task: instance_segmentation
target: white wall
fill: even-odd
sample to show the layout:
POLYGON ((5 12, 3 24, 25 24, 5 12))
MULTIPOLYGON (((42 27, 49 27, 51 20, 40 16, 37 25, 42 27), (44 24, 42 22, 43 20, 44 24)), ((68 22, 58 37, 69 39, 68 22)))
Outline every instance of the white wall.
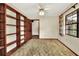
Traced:
POLYGON ((32 23, 32 35, 38 35, 40 33, 38 33, 39 21, 35 21, 33 22, 32 23))
MULTIPOLYGON (((79 38, 74 37, 67 35, 63 35, 65 36, 59 36, 59 40, 60 40, 69 47, 75 52, 79 55, 79 38)), ((70 13, 76 9, 79 8, 79 3, 74 10, 74 8, 73 8, 64 14, 63 18, 64 22, 63 25, 65 25, 65 14, 66 16, 69 12, 70 13)), ((65 29, 65 26, 64 27, 65 29)), ((65 30, 64 29, 64 31, 65 31, 65 30)))
POLYGON ((58 36, 58 18, 55 16, 43 16, 38 18, 40 18, 40 38, 57 38, 58 36))

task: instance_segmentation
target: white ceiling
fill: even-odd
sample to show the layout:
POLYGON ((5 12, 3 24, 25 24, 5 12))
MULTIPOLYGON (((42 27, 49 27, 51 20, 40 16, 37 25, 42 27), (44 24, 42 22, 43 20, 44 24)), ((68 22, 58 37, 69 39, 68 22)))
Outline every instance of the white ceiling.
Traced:
MULTIPOLYGON (((39 3, 11 3, 12 4, 8 4, 20 11, 22 12, 20 13, 22 13, 27 16, 27 17, 31 19, 35 19, 36 18, 37 19, 39 15, 38 16, 39 7, 39 3)), ((40 3, 41 4, 43 8, 47 8, 49 9, 45 12, 45 16, 57 16, 62 13, 68 8, 72 5, 74 4, 71 3, 40 3)))

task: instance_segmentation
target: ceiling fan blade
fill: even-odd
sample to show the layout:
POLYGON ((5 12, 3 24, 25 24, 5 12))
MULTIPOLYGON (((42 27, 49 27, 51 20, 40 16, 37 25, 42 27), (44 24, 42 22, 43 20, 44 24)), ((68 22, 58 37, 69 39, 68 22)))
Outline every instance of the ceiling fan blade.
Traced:
POLYGON ((43 10, 47 10, 45 11, 52 9, 50 8, 46 8, 43 10))

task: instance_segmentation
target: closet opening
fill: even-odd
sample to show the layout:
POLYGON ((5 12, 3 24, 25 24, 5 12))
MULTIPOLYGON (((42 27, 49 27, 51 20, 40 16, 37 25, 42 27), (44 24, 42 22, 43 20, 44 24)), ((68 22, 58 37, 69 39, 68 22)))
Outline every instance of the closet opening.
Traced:
POLYGON ((40 30, 39 26, 40 28, 39 19, 33 19, 32 22, 32 39, 39 39, 39 28, 40 30))

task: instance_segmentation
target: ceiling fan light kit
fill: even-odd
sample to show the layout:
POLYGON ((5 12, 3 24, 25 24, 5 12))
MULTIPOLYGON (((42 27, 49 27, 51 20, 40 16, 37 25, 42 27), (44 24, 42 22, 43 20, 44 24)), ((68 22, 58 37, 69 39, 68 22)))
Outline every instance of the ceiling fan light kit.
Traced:
POLYGON ((40 9, 39 12, 40 17, 41 16, 45 15, 44 9, 40 9))

